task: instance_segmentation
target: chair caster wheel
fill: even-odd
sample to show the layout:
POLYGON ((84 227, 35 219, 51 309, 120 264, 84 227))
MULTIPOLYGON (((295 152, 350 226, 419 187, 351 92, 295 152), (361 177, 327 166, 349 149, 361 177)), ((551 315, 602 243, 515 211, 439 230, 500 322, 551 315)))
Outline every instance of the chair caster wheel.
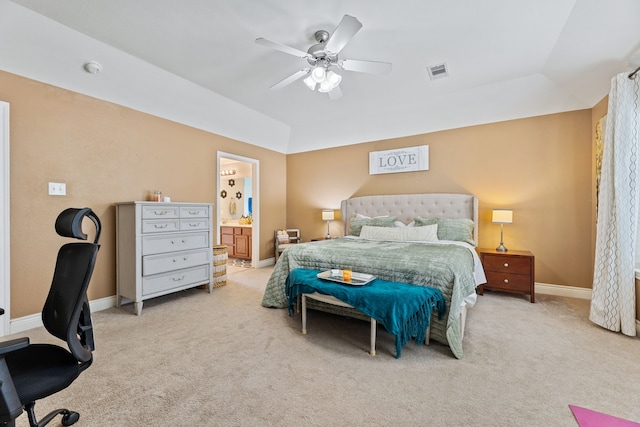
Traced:
POLYGON ((70 411, 63 415, 61 422, 63 426, 70 426, 74 424, 79 420, 80 414, 76 412, 70 411))

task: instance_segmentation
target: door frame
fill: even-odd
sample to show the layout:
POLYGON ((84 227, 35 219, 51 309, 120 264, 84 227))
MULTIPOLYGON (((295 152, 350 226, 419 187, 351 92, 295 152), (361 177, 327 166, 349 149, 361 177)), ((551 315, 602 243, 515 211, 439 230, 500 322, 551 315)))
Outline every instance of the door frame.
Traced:
POLYGON ((10 310, 11 306, 10 293, 10 202, 10 184, 9 127, 10 123, 9 118, 9 103, 0 101, 0 307, 4 308, 5 312, 0 318, 0 336, 4 336, 8 334, 10 330, 10 310))
MULTIPOLYGON (((259 160, 221 151, 217 151, 216 170, 216 195, 215 199, 219 204, 221 187, 221 179, 220 174, 221 168, 220 159, 224 158, 252 164, 252 247, 251 266, 256 269, 259 265, 260 231, 260 204, 259 181, 259 160)), ((220 209, 218 209, 216 204, 215 212, 216 236, 216 242, 220 242, 220 209)))

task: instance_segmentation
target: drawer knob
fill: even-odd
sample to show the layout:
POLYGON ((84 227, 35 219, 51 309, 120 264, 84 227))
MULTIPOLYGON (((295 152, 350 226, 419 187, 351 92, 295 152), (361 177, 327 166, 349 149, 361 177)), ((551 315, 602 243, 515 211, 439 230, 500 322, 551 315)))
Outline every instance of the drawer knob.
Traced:
POLYGON ((504 263, 504 267, 507 268, 509 267, 509 264, 508 263, 504 263))
POLYGON ((507 284, 509 283, 509 280, 508 279, 504 279, 504 283, 507 284))

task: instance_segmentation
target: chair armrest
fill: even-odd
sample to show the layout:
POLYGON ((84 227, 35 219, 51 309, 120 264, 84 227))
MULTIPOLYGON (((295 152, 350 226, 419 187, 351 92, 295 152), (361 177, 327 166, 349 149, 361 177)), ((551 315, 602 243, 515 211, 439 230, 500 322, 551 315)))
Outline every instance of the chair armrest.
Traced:
POLYGON ((29 345, 29 338, 25 337, 2 342, 0 344, 0 423, 3 425, 14 425, 13 421, 23 412, 22 404, 17 393, 10 373, 6 364, 5 355, 14 351, 25 348, 29 345))
POLYGON ((3 342, 0 342, 0 357, 2 357, 6 354, 27 347, 29 344, 29 338, 27 337, 20 338, 11 340, 3 342))

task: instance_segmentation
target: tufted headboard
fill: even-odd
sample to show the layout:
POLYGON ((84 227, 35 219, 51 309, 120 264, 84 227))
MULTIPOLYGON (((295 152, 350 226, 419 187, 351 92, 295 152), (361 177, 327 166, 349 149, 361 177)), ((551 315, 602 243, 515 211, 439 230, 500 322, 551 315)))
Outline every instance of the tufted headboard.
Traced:
POLYGON ((350 221, 356 214, 360 214, 372 217, 385 215, 394 216, 398 220, 408 224, 417 216, 425 218, 468 218, 474 220, 474 240, 478 242, 478 201, 475 196, 466 194, 427 193, 423 194, 380 195, 355 197, 341 201, 341 210, 345 236, 350 229, 350 221))

